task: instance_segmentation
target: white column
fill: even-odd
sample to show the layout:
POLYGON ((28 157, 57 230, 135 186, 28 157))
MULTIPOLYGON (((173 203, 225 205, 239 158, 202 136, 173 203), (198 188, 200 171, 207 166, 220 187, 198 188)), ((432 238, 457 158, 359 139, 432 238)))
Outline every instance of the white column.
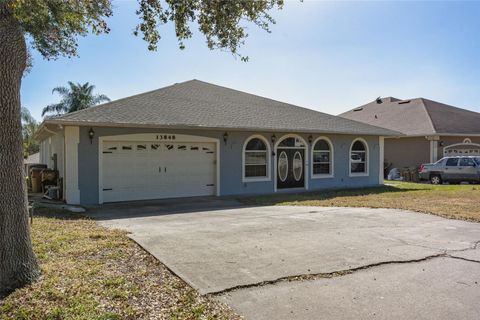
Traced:
POLYGON ((384 137, 379 136, 379 184, 384 184, 384 137))
POLYGON ((78 184, 78 155, 79 133, 79 126, 65 126, 65 175, 64 179, 65 189, 65 199, 68 204, 80 204, 80 192, 78 184))
POLYGON ((432 163, 437 161, 438 159, 438 141, 434 140, 431 140, 430 143, 430 162, 432 163))

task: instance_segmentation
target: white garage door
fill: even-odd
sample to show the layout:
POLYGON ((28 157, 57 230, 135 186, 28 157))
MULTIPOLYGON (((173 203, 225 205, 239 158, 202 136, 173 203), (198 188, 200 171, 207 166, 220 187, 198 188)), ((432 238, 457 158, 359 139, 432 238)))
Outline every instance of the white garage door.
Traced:
POLYGON ((107 202, 154 199, 180 197, 214 195, 216 191, 215 183, 216 177, 216 164, 215 144, 196 142, 189 143, 167 142, 138 142, 104 141, 102 157, 102 184, 103 202, 107 202))

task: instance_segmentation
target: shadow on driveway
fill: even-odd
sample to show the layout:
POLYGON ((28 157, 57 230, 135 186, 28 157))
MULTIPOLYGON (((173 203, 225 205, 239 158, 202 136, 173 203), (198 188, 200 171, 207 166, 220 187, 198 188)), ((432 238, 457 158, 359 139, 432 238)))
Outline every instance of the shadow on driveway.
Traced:
POLYGON ((155 200, 135 201, 126 202, 110 203, 99 206, 89 208, 86 215, 97 220, 111 220, 160 216, 175 214, 186 213, 205 212, 238 208, 246 206, 233 197, 215 197, 197 197, 155 200))
POLYGON ((292 201, 323 200, 340 197, 373 195, 376 194, 412 191, 419 191, 422 189, 401 189, 387 185, 380 187, 354 188, 348 189, 332 189, 319 191, 301 192, 284 192, 277 194, 230 196, 220 197, 211 196, 203 197, 176 198, 168 199, 146 200, 111 203, 90 207, 86 215, 97 220, 110 220, 158 216, 183 213, 205 212, 229 209, 270 206, 292 201))
POLYGON ((423 191, 423 189, 406 188, 402 188, 386 185, 384 186, 376 187, 354 188, 329 189, 325 190, 289 193, 282 193, 262 195, 252 196, 245 196, 240 198, 243 203, 250 205, 275 205, 287 202, 302 201, 321 200, 325 200, 342 197, 364 196, 388 193, 392 193, 418 191, 423 191))

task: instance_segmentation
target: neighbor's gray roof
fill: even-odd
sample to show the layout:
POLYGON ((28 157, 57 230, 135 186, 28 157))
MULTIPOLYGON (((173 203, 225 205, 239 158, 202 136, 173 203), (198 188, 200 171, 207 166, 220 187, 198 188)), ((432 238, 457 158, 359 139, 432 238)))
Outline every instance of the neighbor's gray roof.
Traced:
POLYGON ((28 156, 24 161, 25 164, 35 164, 40 163, 40 154, 39 152, 28 156))
POLYGON ((87 109, 49 119, 44 122, 49 123, 101 126, 136 126, 186 128, 206 128, 215 129, 281 131, 376 135, 399 135, 396 132, 304 108, 196 80, 192 80, 156 90, 121 99, 87 109))
POLYGON ((401 100, 391 97, 381 99, 383 103, 372 102, 339 115, 342 117, 401 132, 406 135, 416 136, 421 135, 458 134, 480 134, 480 113, 470 111, 422 98, 418 98, 409 100, 401 100))

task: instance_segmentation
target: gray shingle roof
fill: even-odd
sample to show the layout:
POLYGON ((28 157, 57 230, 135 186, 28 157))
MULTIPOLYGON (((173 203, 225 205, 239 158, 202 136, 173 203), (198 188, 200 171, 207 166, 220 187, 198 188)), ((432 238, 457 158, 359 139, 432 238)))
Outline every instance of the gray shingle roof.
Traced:
POLYGON ((330 133, 374 135, 399 135, 396 132, 304 108, 196 80, 192 80, 156 90, 121 99, 87 109, 49 119, 44 122, 49 123, 54 123, 82 125, 115 126, 137 126, 187 128, 207 128, 211 129, 252 130, 330 133))
POLYGON ((480 113, 475 112, 455 107, 423 98, 419 98, 408 100, 401 100, 394 98, 383 98, 381 105, 375 101, 341 114, 339 116, 349 119, 401 132, 406 135, 428 135, 451 134, 480 134, 480 113))

